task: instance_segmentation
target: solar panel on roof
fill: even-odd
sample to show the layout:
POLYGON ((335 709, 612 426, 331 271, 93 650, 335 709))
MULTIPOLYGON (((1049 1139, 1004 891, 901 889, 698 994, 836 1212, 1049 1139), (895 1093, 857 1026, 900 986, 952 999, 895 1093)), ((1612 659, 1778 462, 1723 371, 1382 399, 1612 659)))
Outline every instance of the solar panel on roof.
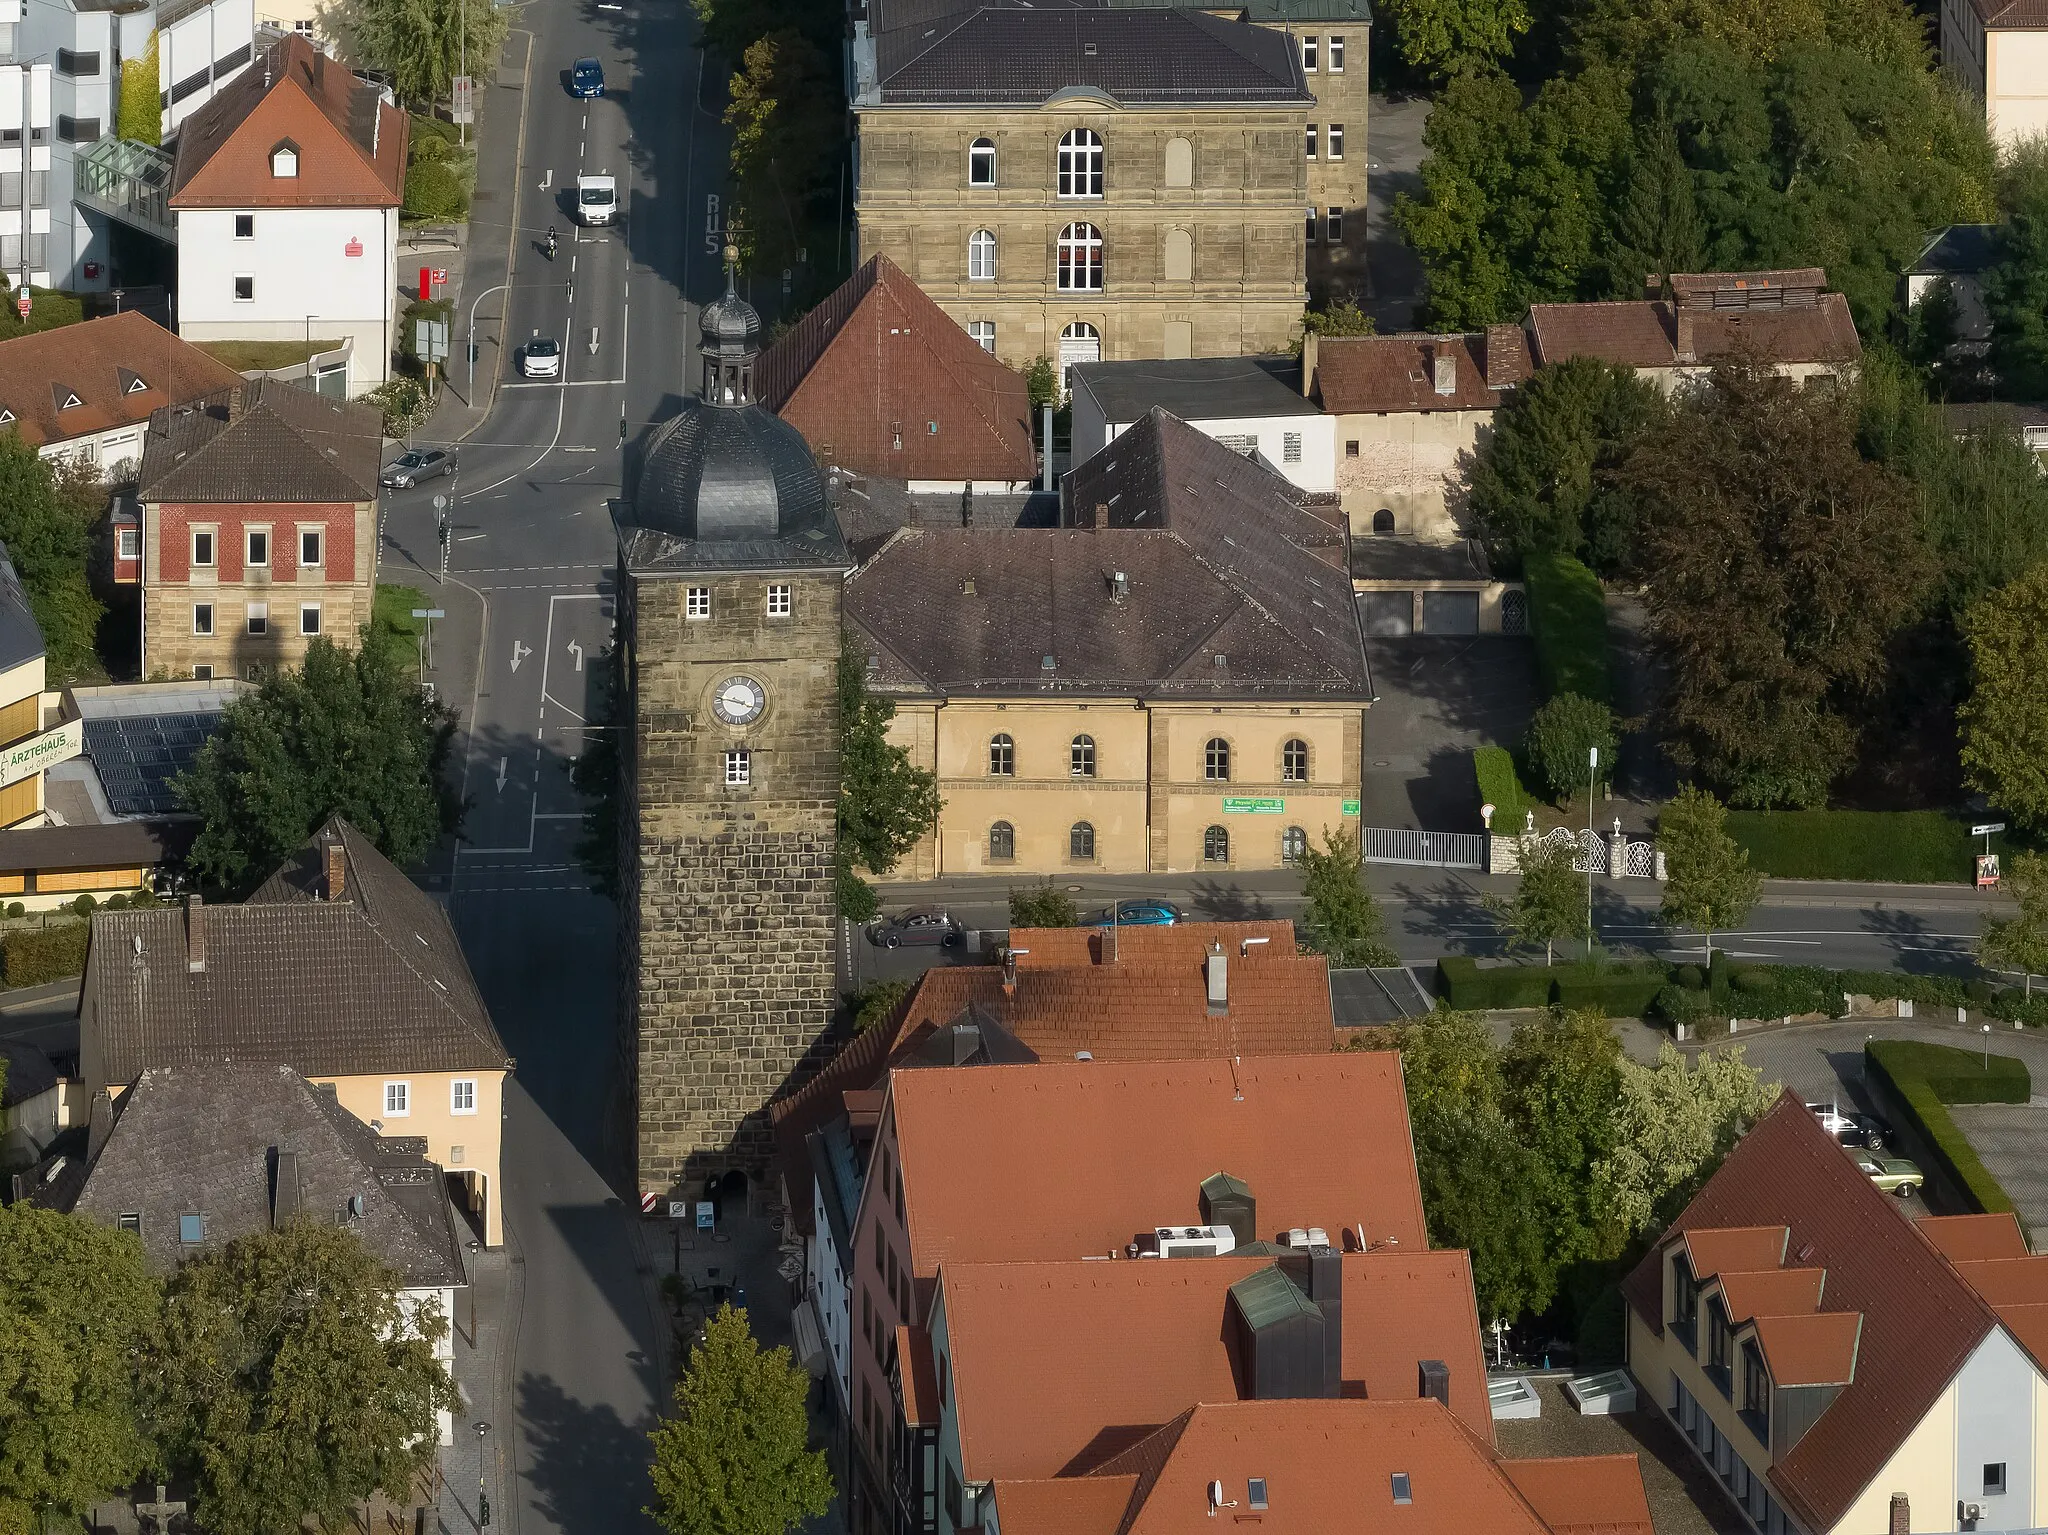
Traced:
POLYGON ((121 815, 167 814, 180 809, 173 785, 220 723, 219 710, 87 720, 84 725, 86 755, 93 761, 114 812, 121 815))

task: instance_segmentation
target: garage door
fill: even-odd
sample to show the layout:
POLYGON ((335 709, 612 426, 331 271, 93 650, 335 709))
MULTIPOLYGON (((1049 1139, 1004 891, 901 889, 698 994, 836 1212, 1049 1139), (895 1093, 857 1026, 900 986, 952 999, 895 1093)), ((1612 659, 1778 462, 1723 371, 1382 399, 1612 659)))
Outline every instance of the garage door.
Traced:
POLYGON ((1372 636, 1405 636, 1412 632, 1413 593, 1406 591, 1391 592, 1377 591, 1364 594, 1364 618, 1366 633, 1372 636))
POLYGON ((1479 630, 1479 594, 1475 592, 1427 592, 1423 600, 1423 631, 1429 634, 1477 634, 1479 630))

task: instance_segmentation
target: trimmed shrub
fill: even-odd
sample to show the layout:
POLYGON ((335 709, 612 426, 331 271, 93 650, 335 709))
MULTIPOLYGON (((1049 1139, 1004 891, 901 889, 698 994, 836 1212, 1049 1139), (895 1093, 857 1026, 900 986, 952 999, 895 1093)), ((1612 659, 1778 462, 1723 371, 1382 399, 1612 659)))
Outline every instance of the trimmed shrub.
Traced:
POLYGON ((9 988, 38 985, 83 974, 90 924, 86 922, 71 922, 44 927, 11 932, 0 938, 0 974, 9 988))
POLYGON ((1866 1045, 1866 1077, 1888 1089, 1930 1156, 1984 1213, 2014 1212, 2010 1198, 1984 1165, 1948 1112, 1947 1103, 2026 1102, 2032 1086, 2025 1064, 2011 1057, 1990 1056, 1988 1070, 1982 1053, 1912 1041, 1874 1041, 1866 1045))
POLYGON ((1707 985, 1705 971, 1698 965, 1686 964, 1678 966, 1674 972, 1674 981, 1678 986, 1694 991, 1703 991, 1707 985))
POLYGON ((402 213, 405 218, 422 221, 447 221, 467 218, 469 208, 469 194, 458 173, 445 162, 421 159, 414 162, 406 174, 402 213))
POLYGON ((1524 825, 1526 812, 1532 807, 1532 798, 1520 782, 1512 755, 1504 747, 1476 747, 1472 754, 1476 782, 1481 804, 1493 804, 1497 808, 1491 825, 1494 831, 1511 836, 1520 832, 1524 825))
POLYGON ((1666 968, 1660 963, 1591 966, 1583 962, 1561 965, 1481 965, 1470 956, 1447 956, 1439 961, 1440 990, 1454 1009, 1474 1011, 1541 1007, 1552 1003, 1622 1017, 1643 1017, 1666 984, 1666 968))
POLYGON ((1533 776, 1557 804, 1570 800, 1579 789, 1588 787, 1590 766, 1589 751, 1596 747, 1600 753, 1596 782, 1605 782, 1612 778, 1617 748, 1617 729, 1613 711, 1605 704, 1569 691, 1553 695, 1532 717, 1524 739, 1524 753, 1533 776))
POLYGON ((1539 676, 1547 698, 1570 692, 1611 707, 1613 699, 1603 590, 1597 577, 1586 565, 1567 555, 1549 552, 1529 555, 1525 562, 1525 580, 1539 676))
POLYGON ((1558 968, 1565 972, 1556 977, 1554 1001, 1570 1009, 1599 1011, 1610 1017, 1646 1017, 1657 998, 1666 987, 1666 969, 1661 963, 1589 970, 1584 964, 1558 968))
POLYGON ((1454 1009, 1465 1011, 1541 1007, 1549 1003, 1554 967, 1519 965, 1494 965, 1482 967, 1471 956, 1447 956, 1439 960, 1440 990, 1454 1009))
POLYGON ((1711 1016, 1716 1016, 1712 999, 1704 989, 1691 989, 1675 984, 1666 986, 1659 990, 1652 1004, 1652 1013, 1674 1024, 1694 1025, 1702 1023, 1711 1016))
POLYGON ((89 893, 81 893, 70 904, 71 909, 81 916, 88 916, 97 908, 98 904, 96 897, 89 893))
POLYGON ((1979 979, 1968 982, 1965 986, 1965 994, 1970 1003, 1980 1006, 1987 1006, 1996 998, 1997 992, 1990 982, 1979 979))
POLYGON ((1833 810, 1785 810, 1768 812, 1730 811, 1725 829, 1750 855, 1751 865, 1768 877, 1914 883, 1963 883, 1973 878, 1973 857, 1982 842, 1969 836, 1967 823, 1937 811, 1883 812, 1833 810))
POLYGON ((25 904, 17 901, 8 904, 6 908, 6 917, 19 919, 26 914, 25 904))

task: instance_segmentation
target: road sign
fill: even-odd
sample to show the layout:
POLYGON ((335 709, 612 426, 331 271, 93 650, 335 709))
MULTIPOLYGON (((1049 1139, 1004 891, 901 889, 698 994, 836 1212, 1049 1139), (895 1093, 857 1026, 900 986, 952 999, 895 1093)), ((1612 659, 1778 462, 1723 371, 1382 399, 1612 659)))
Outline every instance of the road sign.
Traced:
POLYGON ((655 1193, 647 1192, 640 1195, 640 1207, 642 1215, 650 1215, 655 1213, 660 1197, 655 1193))
POLYGON ((1341 812, 1344 816, 1356 816, 1360 814, 1360 801, 1352 799, 1342 801, 1341 812))
POLYGON ((457 124, 467 124, 473 122, 473 78, 466 75, 458 75, 453 78, 452 117, 457 124))
POLYGON ((415 609, 411 611, 411 616, 417 619, 441 619, 446 616, 444 610, 436 609, 415 609))
POLYGON ((1274 797, 1224 797, 1222 807, 1225 813, 1282 814, 1285 808, 1285 799, 1274 797))
POLYGON ((25 290, 17 297, 16 306, 20 317, 24 322, 29 318, 32 307, 32 298, 25 290))
POLYGON ((1975 836, 1986 836, 2007 830, 2007 823, 1989 823, 1976 825, 1971 828, 1970 835, 1975 836))
POLYGON ((699 1230, 713 1230, 716 1207, 712 1201, 699 1201, 696 1206, 696 1225, 699 1230))
POLYGON ((690 1212, 689 1202, 682 1200, 669 1200, 668 1205, 668 1217, 673 1220, 684 1220, 689 1218, 690 1212))
POLYGON ((431 280, 437 291, 449 282, 449 271, 445 268, 432 268, 431 273, 431 280))

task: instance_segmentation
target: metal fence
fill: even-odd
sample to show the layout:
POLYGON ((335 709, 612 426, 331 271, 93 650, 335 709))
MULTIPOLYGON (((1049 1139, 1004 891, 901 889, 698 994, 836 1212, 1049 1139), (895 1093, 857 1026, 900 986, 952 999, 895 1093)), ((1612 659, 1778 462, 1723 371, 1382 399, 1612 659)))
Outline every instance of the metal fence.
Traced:
POLYGON ((1436 832, 1409 829, 1367 827, 1362 830, 1363 858, 1368 862, 1429 866, 1476 870, 1483 867, 1485 837, 1480 834, 1436 832))

